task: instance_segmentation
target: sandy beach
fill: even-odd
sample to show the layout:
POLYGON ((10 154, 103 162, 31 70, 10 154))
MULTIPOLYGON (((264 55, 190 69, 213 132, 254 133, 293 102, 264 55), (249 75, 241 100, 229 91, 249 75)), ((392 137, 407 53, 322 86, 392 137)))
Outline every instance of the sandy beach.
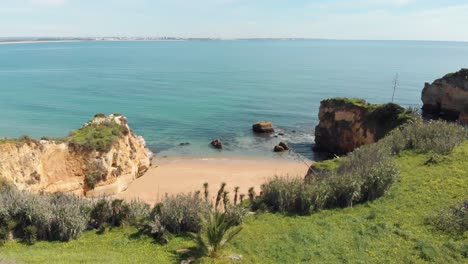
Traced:
POLYGON ((154 167, 150 169, 147 173, 130 184, 127 190, 117 195, 115 197, 130 200, 135 199, 139 199, 148 203, 153 204, 160 201, 167 195, 171 195, 182 193, 194 192, 198 190, 202 190, 205 182, 209 182, 209 188, 210 196, 214 197, 221 183, 224 182, 227 184, 227 189, 232 195, 236 186, 240 187, 240 193, 247 194, 249 187, 254 187, 257 193, 260 191, 260 185, 270 178, 276 176, 295 176, 304 177, 308 169, 307 165, 301 161, 297 161, 281 159, 243 158, 158 158, 153 161, 154 167))

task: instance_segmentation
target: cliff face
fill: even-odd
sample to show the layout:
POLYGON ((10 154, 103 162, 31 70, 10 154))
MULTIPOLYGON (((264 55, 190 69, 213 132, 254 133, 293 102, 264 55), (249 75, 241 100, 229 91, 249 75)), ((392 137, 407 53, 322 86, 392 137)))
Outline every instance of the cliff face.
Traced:
POLYGON ((407 113, 405 109, 395 104, 375 105, 366 103, 364 100, 358 99, 336 98, 321 101, 319 116, 319 123, 315 130, 315 142, 319 149, 325 151, 340 155, 345 154, 364 144, 371 144, 382 138, 388 132, 396 127, 413 118, 411 114, 407 113))
POLYGON ((426 83, 422 93, 423 109, 424 113, 437 117, 440 117, 444 119, 454 121, 458 120, 460 123, 468 125, 468 69, 462 69, 456 73, 448 74, 440 79, 435 80, 432 84, 426 83))
POLYGON ((36 192, 71 192, 82 195, 90 196, 109 195, 121 192, 126 189, 129 183, 144 173, 150 166, 151 153, 145 147, 145 143, 142 137, 135 135, 128 126, 125 117, 111 115, 96 117, 78 130, 72 133, 70 137, 58 140, 42 140, 38 141, 32 140, 11 140, 0 143, 0 176, 12 182, 20 189, 28 190, 36 192), (90 174, 99 175, 95 188, 91 189, 86 182, 85 178, 90 174), (107 131, 111 131, 111 135, 105 135, 107 131))

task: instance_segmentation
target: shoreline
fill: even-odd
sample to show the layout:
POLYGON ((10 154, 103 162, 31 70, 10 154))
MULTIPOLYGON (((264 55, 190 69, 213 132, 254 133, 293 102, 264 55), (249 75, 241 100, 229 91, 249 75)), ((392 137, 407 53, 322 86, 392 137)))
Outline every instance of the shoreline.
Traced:
POLYGON ((170 158, 153 158, 152 166, 144 175, 130 183, 126 190, 114 196, 116 198, 128 200, 140 200, 150 204, 154 204, 161 201, 167 196, 176 195, 182 193, 193 193, 197 191, 203 191, 203 185, 206 181, 209 185, 210 198, 214 199, 219 187, 223 181, 226 183, 226 189, 230 194, 232 200, 235 186, 241 187, 239 193, 247 195, 249 188, 254 187, 256 193, 260 193, 260 186, 267 180, 276 176, 283 177, 305 177, 309 167, 303 161, 282 159, 237 157, 238 158, 200 158, 172 157, 170 158))

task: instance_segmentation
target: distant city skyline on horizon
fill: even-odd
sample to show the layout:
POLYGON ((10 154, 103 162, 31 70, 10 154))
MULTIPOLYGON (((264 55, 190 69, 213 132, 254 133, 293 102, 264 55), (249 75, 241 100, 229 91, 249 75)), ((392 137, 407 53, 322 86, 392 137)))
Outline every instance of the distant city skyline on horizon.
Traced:
POLYGON ((465 27, 468 23, 468 0, 447 0, 443 2, 435 0, 299 0, 292 1, 282 0, 202 0, 196 1, 170 0, 103 0, 98 2, 87 0, 25 0, 21 1, 7 0, 0 0, 0 38, 116 38, 120 36, 130 38, 161 38, 165 36, 183 39, 195 38, 216 39, 312 39, 339 40, 395 40, 450 41, 468 41, 468 35, 465 27))

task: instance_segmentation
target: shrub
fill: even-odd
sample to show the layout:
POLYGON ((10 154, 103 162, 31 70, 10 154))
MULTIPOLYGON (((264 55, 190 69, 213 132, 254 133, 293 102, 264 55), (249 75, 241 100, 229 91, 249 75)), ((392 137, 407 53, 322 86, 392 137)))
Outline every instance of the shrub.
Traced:
POLYGON ((132 201, 127 205, 128 209, 128 212, 127 221, 129 225, 134 226, 138 228, 143 226, 148 223, 149 219, 150 221, 151 213, 150 206, 147 204, 143 202, 139 201, 132 201))
POLYGON ((95 188, 97 183, 102 180, 102 174, 98 172, 92 172, 94 173, 87 174, 85 177, 85 182, 86 186, 88 186, 91 190, 95 188))
POLYGON ((262 186, 262 192, 260 197, 256 203, 254 209, 259 207, 259 203, 264 204, 270 211, 277 212, 285 212, 303 214, 309 214, 316 210, 323 208, 342 207, 351 206, 354 204, 375 199, 383 195, 395 180, 398 175, 398 171, 394 163, 389 150, 384 144, 372 144, 360 148, 349 154, 348 157, 340 159, 339 162, 327 162, 327 166, 317 166, 324 169, 317 170, 307 176, 305 180, 297 178, 274 178, 262 186))
POLYGON ((224 213, 226 217, 229 221, 232 221, 235 225, 239 225, 243 223, 247 215, 248 211, 246 208, 241 205, 228 205, 226 208, 224 213))
POLYGON ((314 208, 312 198, 313 200, 313 195, 311 185, 305 184, 302 178, 281 178, 277 177, 262 185, 262 194, 260 200, 267 206, 269 210, 276 212, 295 212, 303 214, 310 214, 314 208))
POLYGON ((22 242, 28 245, 34 245, 37 240, 37 235, 38 231, 37 227, 36 227, 32 225, 27 225, 29 226, 24 227, 22 231, 23 231, 23 234, 21 242, 22 242))
POLYGON ((99 228, 103 227, 105 223, 108 223, 112 215, 112 210, 108 200, 104 198, 100 198, 94 205, 90 213, 90 224, 95 228, 99 228))
POLYGON ((72 132, 71 133, 69 139, 69 145, 75 148, 79 149, 83 149, 89 151, 107 152, 111 147, 117 139, 123 135, 127 135, 129 132, 126 126, 120 125, 114 122, 108 122, 110 123, 94 124, 90 124, 72 132))
POLYGON ((166 198, 160 207, 159 222, 169 231, 176 234, 183 232, 198 232, 201 228, 201 220, 200 216, 205 216, 211 211, 210 205, 199 196, 190 194, 180 194, 166 198))
POLYGON ((67 241, 78 238, 87 227, 89 219, 89 203, 84 199, 75 196, 62 194, 52 195, 51 203, 52 209, 52 217, 50 221, 50 233, 47 240, 52 240, 67 241))
POLYGON ((454 235, 463 235, 463 233, 468 231, 468 200, 457 204, 447 209, 441 211, 435 216, 428 219, 428 223, 434 226, 440 230, 447 233, 454 235))
POLYGON ((431 151, 440 154, 448 154, 458 145, 468 138, 468 134, 466 129, 459 125, 442 121, 432 121, 427 123, 417 122, 413 122, 402 126, 402 127, 391 132, 390 135, 382 140, 382 144, 386 144, 394 154, 398 154, 402 151, 408 149, 414 149, 424 153, 431 152, 431 151))

